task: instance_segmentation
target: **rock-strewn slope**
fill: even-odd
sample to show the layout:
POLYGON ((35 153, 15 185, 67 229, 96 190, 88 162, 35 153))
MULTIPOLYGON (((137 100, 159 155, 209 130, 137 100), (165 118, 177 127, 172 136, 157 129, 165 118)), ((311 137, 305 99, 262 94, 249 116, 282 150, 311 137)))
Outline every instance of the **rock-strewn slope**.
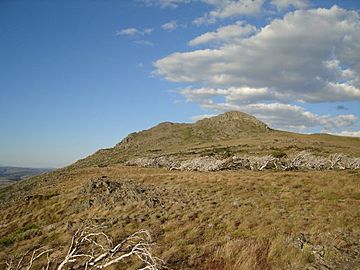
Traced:
MULTIPOLYGON (((153 239, 137 238, 147 247, 153 247, 151 254, 161 259, 169 269, 198 270, 215 270, 244 269, 249 270, 292 269, 297 270, 360 269, 360 231, 358 219, 360 215, 359 170, 340 170, 347 168, 355 169, 359 167, 360 139, 325 135, 304 135, 273 130, 253 117, 237 112, 232 112, 190 124, 163 123, 151 129, 130 135, 115 147, 103 150, 69 167, 22 181, 0 190, 0 269, 10 269, 6 263, 21 261, 25 254, 28 258, 42 247, 51 250, 49 257, 44 256, 28 269, 41 269, 40 262, 45 266, 51 261, 49 270, 58 269, 57 265, 65 260, 69 263, 64 269, 83 269, 82 262, 73 261, 68 255, 74 242, 77 249, 73 255, 77 256, 88 252, 85 265, 91 266, 95 263, 94 254, 105 254, 104 260, 113 257, 113 244, 122 242, 138 232, 149 232, 153 239), (81 233, 79 238, 74 238, 81 228, 94 228, 89 237, 81 233), (174 170, 155 169, 162 167, 174 170), (137 166, 121 166, 125 164, 137 166)), ((130 259, 114 265, 114 269, 145 269, 147 262, 130 259)), ((127 254, 136 242, 132 241, 121 254, 127 254)))
POLYGON ((136 158, 125 163, 126 165, 135 166, 155 168, 166 168, 171 170, 192 171, 210 171, 233 170, 249 170, 262 171, 267 169, 278 170, 328 170, 339 169, 337 170, 350 169, 355 170, 360 168, 360 158, 351 157, 341 154, 333 154, 326 157, 316 156, 306 152, 300 152, 287 157, 275 157, 270 155, 258 157, 250 156, 233 156, 228 158, 222 159, 207 156, 188 159, 184 160, 180 160, 173 156, 147 157, 136 158))
MULTIPOLYGON (((151 235, 154 256, 162 259, 167 267, 176 270, 213 270, 242 269, 247 270, 292 269, 297 270, 358 269, 360 265, 360 251, 358 218, 360 214, 360 195, 358 190, 360 171, 297 171, 275 172, 268 170, 260 173, 251 171, 225 171, 213 172, 171 171, 125 166, 110 166, 105 168, 64 169, 17 183, 0 192, 0 269, 7 269, 6 262, 18 262, 26 252, 31 255, 33 250, 42 247, 52 250, 50 258, 52 263, 49 270, 57 269, 56 265, 66 258, 73 235, 82 227, 94 228, 110 236, 114 244, 140 230, 147 230, 151 235)), ((138 261, 126 260, 123 264, 115 265, 113 269, 139 269, 146 266, 138 261)), ((77 264, 69 263, 64 269, 83 269, 77 264)), ((37 263, 30 270, 42 269, 37 263)), ((42 263, 46 267, 47 259, 44 255, 42 263)))
POLYGON ((254 117, 240 112, 228 112, 217 116, 204 119, 192 124, 183 124, 167 122, 162 123, 150 129, 130 134, 113 148, 100 150, 94 154, 76 163, 73 167, 106 166, 127 162, 140 157, 176 156, 176 159, 187 160, 203 156, 213 156, 217 159, 222 159, 234 156, 255 156, 259 157, 271 155, 275 157, 284 156, 290 156, 304 151, 324 157, 337 153, 341 153, 354 157, 360 157, 360 138, 341 137, 323 134, 306 135, 274 130, 254 117))

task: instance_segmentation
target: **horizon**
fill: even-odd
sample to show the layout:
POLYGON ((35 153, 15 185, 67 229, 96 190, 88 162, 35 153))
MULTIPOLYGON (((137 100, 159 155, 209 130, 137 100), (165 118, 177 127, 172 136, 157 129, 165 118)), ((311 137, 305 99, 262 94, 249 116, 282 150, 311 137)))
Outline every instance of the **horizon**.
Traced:
POLYGON ((128 134, 149 128, 161 122, 193 122, 201 118, 235 110, 251 114, 272 128, 301 133, 322 133, 360 137, 360 1, 250 0, 186 0, 86 1, 27 1, 0 2, 0 70, 1 74, 0 125, 0 165, 12 167, 43 168, 58 168, 66 166, 101 149, 112 147, 128 134))
MULTIPOLYGON (((27 169, 49 169, 54 170, 63 168, 73 164, 73 163, 67 165, 58 167, 36 167, 20 166, 16 166, 0 164, 0 168, 3 167, 27 169)), ((192 121, 184 122, 171 122, 167 121, 158 123, 155 126, 159 125, 163 123, 182 124, 190 124, 195 123, 203 119, 207 119, 212 118, 228 112, 224 112, 217 115, 205 116, 200 119, 192 121)), ((313 135, 320 134, 336 136, 347 137, 355 137, 353 136, 349 136, 336 134, 332 134, 324 132, 310 133, 303 133, 299 132, 300 134, 304 134, 313 135)), ((117 144, 121 142, 124 139, 130 134, 136 132, 134 133, 145 131, 143 130, 137 130, 139 131, 135 131, 128 134, 124 137, 120 139, 121 140, 115 144, 117 144)), ((89 156, 84 156, 79 159, 74 161, 75 162, 85 158, 89 156)), ((271 128, 269 129, 283 131, 280 129, 273 129, 270 127, 271 128)), ((227 111, 230 112, 241 112, 239 111, 227 111)), ((90 155, 94 154, 95 152, 94 153, 90 153, 90 155)), ((100 150, 101 149, 97 149, 96 151, 100 150)), ((115 145, 111 146, 114 147, 115 145)))
POLYGON ((50 169, 52 170, 59 169, 62 167, 34 167, 18 166, 11 166, 0 164, 0 168, 14 168, 29 169, 50 169))

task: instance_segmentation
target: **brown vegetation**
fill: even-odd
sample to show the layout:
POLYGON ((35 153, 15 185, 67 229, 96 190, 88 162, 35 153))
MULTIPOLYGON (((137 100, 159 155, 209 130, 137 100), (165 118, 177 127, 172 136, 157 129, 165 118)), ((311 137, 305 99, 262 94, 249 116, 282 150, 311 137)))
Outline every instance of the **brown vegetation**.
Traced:
POLYGON ((360 157, 360 138, 343 137, 324 134, 314 134, 310 135, 287 132, 271 129, 254 117, 240 112, 229 112, 218 116, 201 120, 193 124, 162 123, 148 130, 131 134, 113 148, 100 150, 94 154, 72 165, 73 168, 92 166, 106 166, 123 163, 139 158, 147 157, 151 158, 163 156, 167 157, 171 156, 178 160, 184 160, 207 156, 222 159, 237 156, 261 157, 270 155, 276 158, 286 158, 300 153, 304 151, 310 154, 326 158, 337 153, 341 153, 347 156, 360 157))
POLYGON ((114 148, 103 150, 66 168, 20 182, 0 190, 0 269, 5 269, 8 261, 17 262, 26 257, 25 268, 41 266, 45 269, 52 269, 62 265, 62 269, 85 269, 90 267, 105 266, 114 259, 107 269, 156 269, 165 265, 169 269, 233 270, 297 270, 360 269, 360 172, 359 167, 360 139, 325 135, 305 135, 272 130, 255 118, 242 113, 231 112, 213 118, 201 120, 194 124, 163 123, 151 129, 130 135, 114 148), (116 254, 111 251, 130 236, 131 244, 116 254), (146 232, 152 235, 152 243, 146 233, 139 238, 137 232, 146 232), (115 260, 129 253, 129 261, 115 260), (80 228, 102 228, 95 233, 80 228), (123 164, 143 166, 150 168, 130 167, 123 164), (141 244, 133 240, 134 233, 141 244))
MULTIPOLYGON (((50 175, 37 177, 1 190, 0 259, 3 263, 11 256, 15 262, 29 249, 46 246, 57 252, 51 255, 60 260, 66 256, 74 230, 82 226, 102 226, 104 232, 116 242, 139 230, 146 229, 151 233, 155 244, 153 248, 154 255, 164 260, 167 267, 174 269, 331 269, 355 269, 360 266, 360 254, 358 218, 360 214, 360 171, 282 172, 223 171, 219 172, 192 172, 117 166, 102 168, 66 169, 55 172, 50 175)), ((114 269, 136 269, 146 266, 138 262, 114 269)))

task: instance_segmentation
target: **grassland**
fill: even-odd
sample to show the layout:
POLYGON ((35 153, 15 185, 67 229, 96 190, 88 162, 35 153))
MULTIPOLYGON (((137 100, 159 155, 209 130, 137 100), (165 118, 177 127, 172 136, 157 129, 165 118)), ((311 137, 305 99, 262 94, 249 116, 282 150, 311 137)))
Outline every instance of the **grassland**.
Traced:
POLYGON ((114 147, 100 150, 90 156, 75 163, 72 168, 82 168, 90 166, 107 166, 122 163, 138 157, 169 156, 174 156, 184 159, 200 156, 215 156, 222 158, 237 155, 263 156, 268 155, 278 156, 289 155, 303 151, 322 156, 328 156, 335 153, 341 153, 355 157, 360 157, 360 138, 335 136, 326 134, 302 134, 273 130, 260 121, 253 117, 239 112, 229 112, 224 114, 190 124, 164 122, 148 130, 131 134, 114 147))
MULTIPOLYGON (((5 269, 5 261, 12 258, 16 262, 26 251, 39 247, 46 246, 52 249, 52 268, 65 256, 74 232, 82 226, 96 226, 117 241, 141 229, 149 230, 155 244, 153 251, 171 269, 231 270, 281 270, 294 269, 323 270, 334 269, 349 270, 360 269, 360 170, 288 171, 262 171, 234 170, 211 172, 177 171, 155 168, 128 167, 123 164, 132 158, 166 156, 184 159, 202 156, 225 158, 238 155, 285 157, 305 150, 313 155, 324 156, 335 153, 341 153, 355 158, 360 156, 360 138, 341 137, 322 134, 307 135, 273 130, 252 116, 237 112, 230 112, 219 116, 189 124, 162 123, 151 129, 131 134, 114 147, 102 150, 66 168, 28 179, 0 189, 0 269, 5 269)), ((142 266, 139 262, 127 261, 111 269, 137 269, 142 266)))
MULTIPOLYGON (((84 223, 101 225, 116 240, 139 229, 149 229, 155 243, 154 253, 165 261, 166 265, 173 269, 334 269, 359 269, 360 265, 360 171, 292 172, 253 172, 249 171, 191 172, 168 171, 163 169, 148 169, 115 165, 106 167, 68 168, 30 179, 0 190, 1 205, 0 232, 0 260, 2 264, 9 255, 19 256, 31 247, 47 245, 57 250, 55 255, 58 259, 65 255, 72 235, 77 227, 84 223), (114 188, 108 189, 91 185, 95 181, 107 181, 114 188)), ((136 265, 118 265, 116 269, 136 269, 136 265)))

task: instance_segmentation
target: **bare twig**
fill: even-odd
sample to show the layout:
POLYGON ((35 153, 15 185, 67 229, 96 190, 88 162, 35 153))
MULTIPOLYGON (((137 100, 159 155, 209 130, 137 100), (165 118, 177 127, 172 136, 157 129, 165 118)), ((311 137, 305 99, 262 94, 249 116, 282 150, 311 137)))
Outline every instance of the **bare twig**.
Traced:
MULTIPOLYGON (((121 263, 126 263, 129 258, 140 260, 142 263, 140 270, 156 270, 163 269, 163 262, 152 254, 151 248, 153 245, 149 232, 145 230, 138 231, 122 239, 115 246, 110 236, 103 232, 96 231, 92 228, 87 227, 76 231, 71 239, 69 247, 65 256, 57 265, 53 264, 54 269, 60 270, 69 269, 75 264, 85 270, 98 269, 104 269, 114 264, 121 263)), ((32 250, 28 250, 19 260, 15 267, 13 259, 6 262, 6 270, 30 270, 35 268, 34 262, 46 255, 47 260, 40 269, 38 265, 36 269, 49 270, 52 263, 50 253, 52 250, 45 247, 41 247, 32 250)))

